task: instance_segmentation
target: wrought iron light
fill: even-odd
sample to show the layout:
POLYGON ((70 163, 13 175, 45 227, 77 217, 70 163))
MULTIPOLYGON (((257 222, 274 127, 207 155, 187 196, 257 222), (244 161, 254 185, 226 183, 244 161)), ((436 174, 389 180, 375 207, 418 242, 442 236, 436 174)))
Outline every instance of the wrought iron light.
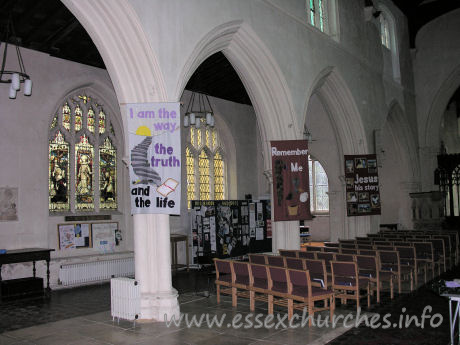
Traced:
POLYGON ((195 125, 196 128, 200 128, 201 124, 201 118, 205 119, 206 123, 206 126, 214 127, 214 117, 213 110, 210 103, 208 95, 202 93, 192 92, 187 108, 184 118, 184 127, 188 127, 191 125, 195 125))
MULTIPOLYGON (((0 72, 0 83, 10 83, 9 96, 10 99, 16 99, 16 92, 20 90, 20 84, 24 83, 24 96, 30 96, 32 91, 32 82, 29 76, 26 72, 22 57, 19 49, 20 39, 16 36, 11 16, 10 15, 0 39, 0 48, 3 44, 2 62, 0 72), (17 64, 18 65, 16 70, 7 70, 6 68, 8 48, 9 45, 13 45, 16 52, 17 64)), ((8 62, 11 63, 12 59, 8 62)))

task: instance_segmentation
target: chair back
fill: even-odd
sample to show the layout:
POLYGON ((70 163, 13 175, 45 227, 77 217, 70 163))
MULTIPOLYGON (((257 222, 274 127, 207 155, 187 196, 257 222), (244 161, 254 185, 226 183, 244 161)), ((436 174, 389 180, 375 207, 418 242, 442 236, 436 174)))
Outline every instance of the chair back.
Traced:
POLYGON ((358 254, 358 249, 342 248, 340 252, 342 253, 340 254, 358 254))
POLYGON ((326 268, 325 263, 323 260, 316 260, 306 259, 305 262, 305 269, 309 271, 310 276, 313 285, 317 285, 322 286, 322 285, 327 286, 328 280, 326 268))
POLYGON ((235 261, 231 261, 232 269, 233 267, 234 279, 234 283, 244 285, 249 285, 250 281, 250 278, 249 265, 247 262, 235 261))
POLYGON ((232 271, 231 262, 230 260, 218 259, 215 258, 214 261, 216 272, 216 280, 219 281, 230 283, 233 281, 232 278, 232 271))
POLYGON ((269 290, 280 293, 288 293, 288 286, 287 273, 286 269, 279 267, 268 266, 269 276, 269 290))
POLYGON ((373 250, 365 249, 360 249, 359 251, 359 255, 365 255, 372 256, 376 256, 376 252, 378 251, 371 249, 373 250))
POLYGON ((288 286, 289 287, 288 292, 291 295, 305 297, 309 297, 312 293, 309 271, 303 270, 299 270, 289 269, 287 270, 289 283, 288 286))
POLYGON ((282 267, 284 268, 285 266, 285 258, 281 256, 267 255, 267 264, 271 266, 282 267))
POLYGON ((400 263, 399 252, 397 251, 378 251, 378 256, 380 268, 380 270, 385 271, 393 271, 398 272, 400 263))
POLYGON ((298 257, 297 251, 295 250, 289 250, 281 249, 279 250, 280 256, 296 258, 298 257))
POLYGON ((354 261, 354 257, 353 254, 336 254, 335 260, 338 261, 354 261))
POLYGON ((347 286, 356 287, 358 282, 358 273, 357 266, 356 262, 332 261, 331 260, 332 278, 332 282, 333 286, 347 286))
POLYGON ((248 254, 249 259, 250 263, 258 264, 262 264, 263 265, 267 263, 266 259, 266 255, 258 254, 248 254))
POLYGON ((299 254, 299 258, 312 259, 316 259, 316 252, 308 252, 300 251, 299 254))
POLYGON ((268 273, 266 265, 262 265, 250 263, 249 266, 251 274, 251 286, 261 289, 268 289, 269 281, 268 273))
POLYGON ((305 269, 304 264, 304 260, 305 259, 285 257, 286 266, 287 268, 292 269, 303 270, 305 269))

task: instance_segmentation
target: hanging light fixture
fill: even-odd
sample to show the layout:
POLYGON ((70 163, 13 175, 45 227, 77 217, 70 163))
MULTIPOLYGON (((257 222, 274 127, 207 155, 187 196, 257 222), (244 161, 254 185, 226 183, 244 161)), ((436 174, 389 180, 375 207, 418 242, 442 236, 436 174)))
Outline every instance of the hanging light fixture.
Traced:
POLYGON ((183 126, 187 128, 191 125, 195 125, 196 128, 200 128, 201 124, 201 119, 205 119, 205 125, 210 127, 214 127, 214 114, 207 94, 195 92, 192 92, 187 108, 184 118, 183 126))
MULTIPOLYGON (((20 84, 24 82, 24 95, 30 96, 32 92, 32 82, 29 76, 26 72, 25 68, 19 48, 20 40, 15 33, 11 15, 10 13, 8 20, 4 29, 5 29, 0 38, 0 48, 3 44, 2 62, 0 72, 0 83, 5 83, 10 84, 9 93, 9 99, 15 99, 17 93, 20 89, 20 84), (18 69, 14 70, 6 70, 7 54, 9 45, 13 45, 16 52, 18 64, 18 69)), ((10 63, 14 60, 11 58, 10 63)))

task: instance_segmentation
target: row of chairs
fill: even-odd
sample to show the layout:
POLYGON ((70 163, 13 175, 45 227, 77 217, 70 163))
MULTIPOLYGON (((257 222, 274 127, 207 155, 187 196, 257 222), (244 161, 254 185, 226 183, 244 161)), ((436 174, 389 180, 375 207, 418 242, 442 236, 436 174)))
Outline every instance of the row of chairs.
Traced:
MULTIPOLYGON (((369 291, 372 295, 375 291, 377 295, 377 303, 380 303, 380 292, 383 282, 389 282, 391 297, 393 300, 393 280, 397 280, 399 269, 392 270, 379 266, 376 257, 363 255, 338 255, 333 257, 327 258, 316 257, 309 259, 273 255, 255 254, 249 254, 249 260, 251 264, 257 264, 292 269, 307 270, 310 272, 310 276, 314 281, 319 282, 324 286, 333 288, 335 279, 340 271, 336 270, 336 276, 333 276, 332 262, 337 262, 346 263, 350 268, 350 272, 353 272, 351 276, 353 276, 356 271, 358 276, 362 281, 369 283, 369 291)), ((368 305, 370 305, 370 297, 368 294, 368 305)), ((335 290, 337 290, 340 284, 336 284, 335 290)), ((354 284, 353 289, 358 288, 354 284)))
POLYGON ((412 251, 404 248, 411 247, 415 252, 415 259, 422 261, 427 261, 429 267, 432 273, 432 278, 434 278, 436 274, 441 275, 440 274, 453 266, 455 259, 449 252, 446 255, 443 240, 438 240, 434 239, 426 242, 416 242, 410 241, 388 242, 370 245, 358 243, 354 244, 349 243, 336 246, 332 243, 326 243, 327 247, 318 247, 308 246, 304 248, 309 252, 331 252, 345 254, 353 254, 376 255, 378 251, 394 251, 394 250, 407 252, 408 251, 412 251))
POLYGON ((322 287, 317 281, 312 281, 309 271, 304 269, 297 269, 264 265, 225 259, 214 259, 216 274, 216 278, 217 302, 220 303, 220 294, 228 294, 232 296, 232 306, 237 307, 237 297, 242 297, 249 298, 250 302, 250 310, 254 312, 255 306, 255 301, 260 300, 268 303, 268 313, 273 314, 274 305, 279 305, 287 308, 288 312, 288 318, 291 319, 295 309, 303 310, 306 307, 310 317, 309 324, 311 326, 311 320, 314 316, 315 311, 329 310, 331 319, 333 318, 335 306, 334 291, 326 286, 322 287), (317 301, 322 301, 323 305, 318 305, 317 301))
POLYGON ((307 252, 288 250, 280 250, 280 255, 293 258, 293 254, 298 254, 302 257, 306 256, 311 259, 324 260, 327 268, 329 262, 333 260, 346 261, 356 261, 356 258, 360 256, 375 258, 376 264, 380 271, 391 270, 395 276, 398 286, 398 292, 402 293, 402 281, 407 280, 410 284, 410 290, 414 290, 414 284, 418 287, 418 278, 419 274, 423 276, 425 284, 427 281, 427 273, 430 269, 433 273, 440 265, 436 265, 432 258, 418 256, 414 247, 406 246, 395 247, 390 250, 353 250, 353 252, 342 253, 324 252, 315 251, 311 252, 307 252))

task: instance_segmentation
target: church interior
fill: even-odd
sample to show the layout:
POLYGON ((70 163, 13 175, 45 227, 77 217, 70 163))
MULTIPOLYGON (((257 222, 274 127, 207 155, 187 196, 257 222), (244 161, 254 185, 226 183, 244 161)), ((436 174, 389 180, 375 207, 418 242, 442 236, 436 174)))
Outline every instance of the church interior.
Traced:
MULTIPOLYGON (((0 159, 0 344, 393 344, 448 344, 459 338, 455 318, 459 313, 455 287, 460 281, 460 2, 440 0, 110 0, 5 0, 0 3, 0 159), (135 294, 136 312, 113 312, 117 284, 134 284, 125 290, 135 294), (289 320, 302 319, 303 314, 340 319, 335 326, 307 325, 292 327, 289 320), (280 144, 304 146, 301 168, 288 157, 275 158, 280 144), (225 325, 186 325, 186 315, 223 317, 225 325), (380 315, 379 327, 363 323, 348 327, 345 320, 349 314, 352 320, 380 315), (150 128, 142 126, 154 113, 169 119, 150 128), (257 314, 265 321, 274 314, 273 324, 255 327, 257 314), (184 315, 183 325, 169 324, 184 315), (236 315, 242 326, 233 327, 236 315), (175 173, 166 179, 163 170, 175 173)), ((279 149, 287 156, 303 149, 279 149)))

